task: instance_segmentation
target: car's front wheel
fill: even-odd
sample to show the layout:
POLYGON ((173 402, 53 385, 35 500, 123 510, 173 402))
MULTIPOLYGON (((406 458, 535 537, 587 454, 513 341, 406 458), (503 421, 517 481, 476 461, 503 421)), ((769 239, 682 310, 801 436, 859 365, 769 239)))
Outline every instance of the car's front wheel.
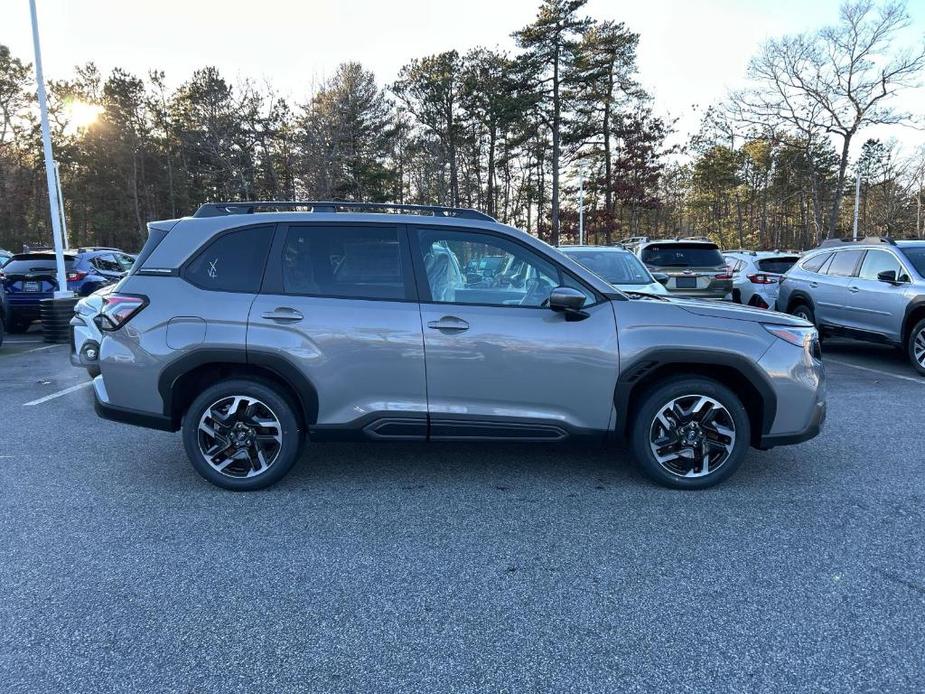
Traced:
POLYGON ((914 368, 921 374, 925 374, 925 318, 914 325, 910 333, 907 348, 909 358, 914 368))
POLYGON ((272 485, 284 476, 298 459, 302 439, 295 407, 271 384, 247 379, 233 379, 213 385, 197 397, 186 412, 183 422, 183 440, 190 461, 200 475, 217 486, 236 491, 256 490, 272 485))
POLYGON ((750 424, 748 414, 741 400, 727 387, 711 379, 699 377, 690 377, 659 384, 643 396, 636 413, 631 435, 631 443, 634 454, 644 473, 657 483, 678 489, 703 489, 719 483, 729 477, 741 464, 750 445, 750 424))

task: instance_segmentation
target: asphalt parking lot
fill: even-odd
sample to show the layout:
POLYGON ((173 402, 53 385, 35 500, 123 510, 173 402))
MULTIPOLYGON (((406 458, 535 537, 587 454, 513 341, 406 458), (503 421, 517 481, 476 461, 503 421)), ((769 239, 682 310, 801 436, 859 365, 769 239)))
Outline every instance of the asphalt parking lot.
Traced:
POLYGON ((802 445, 751 453, 742 469, 722 486, 699 494, 669 491, 646 482, 620 450, 528 445, 318 444, 276 488, 246 495, 222 491, 199 479, 186 460, 179 436, 100 421, 93 412, 87 375, 67 363, 67 346, 47 346, 34 334, 9 337, 0 350, 3 415, 0 455, 0 690, 12 692, 93 691, 510 691, 920 691, 925 677, 925 466, 923 423, 925 385, 898 353, 865 344, 830 341, 824 346, 829 382, 829 416, 823 435, 802 445))

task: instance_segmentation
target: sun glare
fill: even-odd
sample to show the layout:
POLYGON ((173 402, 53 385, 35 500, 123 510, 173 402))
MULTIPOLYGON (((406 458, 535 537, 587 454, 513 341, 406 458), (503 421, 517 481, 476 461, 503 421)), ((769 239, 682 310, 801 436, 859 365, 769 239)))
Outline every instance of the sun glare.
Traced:
POLYGON ((96 121, 104 109, 101 105, 88 103, 79 101, 72 101, 67 104, 65 108, 67 124, 67 129, 72 132, 87 128, 96 121))

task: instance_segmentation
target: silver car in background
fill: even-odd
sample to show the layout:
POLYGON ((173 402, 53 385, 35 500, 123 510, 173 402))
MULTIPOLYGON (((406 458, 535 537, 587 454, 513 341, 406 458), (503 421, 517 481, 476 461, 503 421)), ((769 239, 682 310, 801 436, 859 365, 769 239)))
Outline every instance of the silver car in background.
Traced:
POLYGON ((799 254, 770 251, 727 251, 722 254, 732 275, 732 291, 730 299, 735 302, 763 309, 775 309, 780 279, 800 258, 799 254))
POLYGON ((112 284, 104 287, 78 301, 75 307, 75 313, 70 322, 72 328, 71 335, 71 342, 70 361, 72 365, 85 368, 92 377, 100 375, 99 364, 99 350, 102 334, 96 321, 103 308, 104 300, 114 289, 116 285, 112 284))
POLYGON ((664 240, 629 239, 637 255, 652 273, 664 273, 669 277, 665 285, 671 294, 680 297, 723 300, 732 292, 732 276, 729 272, 718 246, 707 239, 695 238, 680 238, 664 240))
POLYGON ((776 310, 793 314, 816 325, 822 335, 837 335, 894 345, 904 350, 912 366, 921 374, 925 374, 925 241, 896 241, 886 238, 870 238, 855 243, 838 240, 828 241, 819 248, 809 252, 781 278, 776 310))

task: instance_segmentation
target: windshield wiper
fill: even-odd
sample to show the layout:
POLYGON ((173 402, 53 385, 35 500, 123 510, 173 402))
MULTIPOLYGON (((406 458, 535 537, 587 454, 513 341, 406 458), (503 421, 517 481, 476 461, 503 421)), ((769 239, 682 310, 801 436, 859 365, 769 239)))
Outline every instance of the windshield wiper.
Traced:
POLYGON ((652 298, 664 301, 670 301, 669 297, 661 295, 651 293, 632 290, 621 290, 625 294, 630 295, 634 295, 643 297, 648 298, 652 298))

